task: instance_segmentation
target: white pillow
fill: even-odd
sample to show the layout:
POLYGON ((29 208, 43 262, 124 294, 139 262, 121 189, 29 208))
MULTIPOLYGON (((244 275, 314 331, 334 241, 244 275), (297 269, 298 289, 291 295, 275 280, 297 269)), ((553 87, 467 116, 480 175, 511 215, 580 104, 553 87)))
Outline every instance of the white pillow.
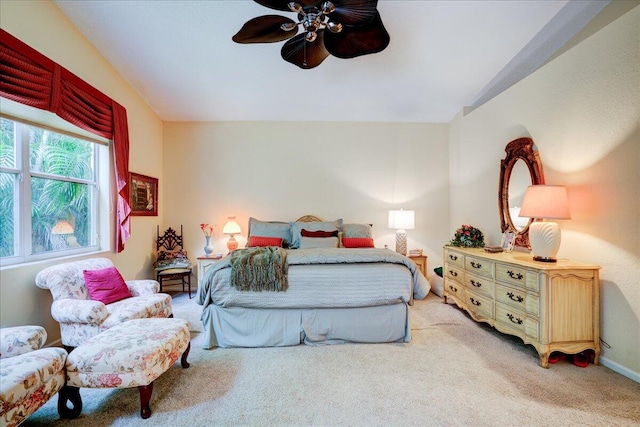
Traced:
POLYGON ((338 247, 339 240, 338 237, 307 237, 301 236, 299 249, 318 248, 325 248, 338 247))

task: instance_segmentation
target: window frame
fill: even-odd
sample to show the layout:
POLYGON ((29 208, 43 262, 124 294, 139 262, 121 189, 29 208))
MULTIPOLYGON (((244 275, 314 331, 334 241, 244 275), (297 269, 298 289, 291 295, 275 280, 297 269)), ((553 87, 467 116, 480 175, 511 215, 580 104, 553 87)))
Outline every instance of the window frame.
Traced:
POLYGON ((1 257, 1 267, 19 265, 105 251, 110 249, 109 239, 103 239, 109 231, 109 212, 100 208, 110 201, 110 171, 112 163, 109 147, 111 141, 90 137, 81 131, 77 133, 64 129, 18 117, 2 112, 0 118, 15 122, 14 136, 15 163, 13 168, 0 168, 3 173, 17 174, 14 189, 14 255, 1 257), (90 201, 90 223, 91 243, 87 246, 33 253, 31 182, 32 178, 49 179, 58 181, 78 183, 88 186, 90 201), (29 153, 29 127, 35 127, 92 143, 93 179, 71 178, 30 170, 29 153))

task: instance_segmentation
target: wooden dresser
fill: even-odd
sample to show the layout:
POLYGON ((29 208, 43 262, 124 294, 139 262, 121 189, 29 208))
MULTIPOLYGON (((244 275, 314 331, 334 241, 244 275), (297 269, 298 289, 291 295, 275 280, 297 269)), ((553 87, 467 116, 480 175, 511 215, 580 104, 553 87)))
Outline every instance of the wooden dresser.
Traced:
POLYGON ((470 249, 444 246, 444 299, 451 298, 458 306, 467 311, 474 320, 488 323, 503 333, 518 336, 527 344, 533 345, 539 354, 540 366, 547 368, 549 354, 555 350, 572 355, 588 349, 595 351, 594 365, 598 363, 600 353, 599 332, 599 266, 583 264, 560 259, 555 263, 534 262, 531 255, 519 252, 490 254, 481 249, 470 249))

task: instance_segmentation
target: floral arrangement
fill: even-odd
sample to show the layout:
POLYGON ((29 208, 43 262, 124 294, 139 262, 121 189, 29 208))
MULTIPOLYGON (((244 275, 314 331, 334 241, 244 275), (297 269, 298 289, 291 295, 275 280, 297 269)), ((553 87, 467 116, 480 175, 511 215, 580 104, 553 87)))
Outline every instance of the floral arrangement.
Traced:
POLYGON ((454 238, 448 243, 451 245, 461 247, 472 247, 470 248, 484 247, 484 237, 482 232, 478 229, 470 225, 463 225, 457 229, 454 238))
POLYGON ((201 222, 200 227, 205 237, 211 237, 215 229, 215 225, 206 224, 201 222))

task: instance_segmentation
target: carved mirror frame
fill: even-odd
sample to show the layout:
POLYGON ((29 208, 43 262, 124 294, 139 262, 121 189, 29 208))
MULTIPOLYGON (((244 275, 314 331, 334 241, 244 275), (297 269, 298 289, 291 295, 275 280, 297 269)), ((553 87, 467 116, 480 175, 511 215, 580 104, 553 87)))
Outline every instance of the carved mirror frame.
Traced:
POLYGON ((515 164, 521 159, 528 168, 531 179, 531 185, 540 185, 545 183, 542 166, 538 152, 534 147, 534 141, 530 138, 519 138, 508 143, 505 149, 506 153, 505 159, 501 160, 501 165, 498 197, 501 226, 502 232, 513 232, 516 234, 515 245, 531 249, 529 239, 529 227, 533 219, 529 219, 528 223, 522 230, 518 230, 515 226, 509 211, 509 185, 512 171, 515 164))

